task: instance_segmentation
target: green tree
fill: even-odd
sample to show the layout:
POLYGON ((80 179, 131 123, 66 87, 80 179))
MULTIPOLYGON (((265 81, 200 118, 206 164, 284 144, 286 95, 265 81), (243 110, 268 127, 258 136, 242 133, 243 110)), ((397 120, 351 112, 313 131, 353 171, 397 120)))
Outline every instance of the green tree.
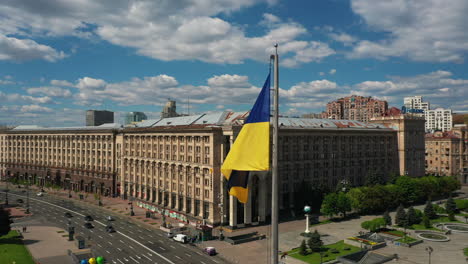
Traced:
POLYGON ((428 200, 426 203, 424 210, 424 214, 430 219, 434 219, 437 218, 437 215, 431 202, 428 200))
POLYGON ((420 220, 420 218, 419 220, 417 214, 415 210, 412 206, 408 208, 407 212, 408 226, 410 226, 414 224, 419 224, 420 220))
POLYGON ((346 213, 352 210, 351 201, 351 200, 347 195, 347 194, 343 192, 339 192, 337 196, 337 209, 343 216, 344 219, 346 217, 346 213))
POLYGON ((323 244, 320 234, 315 229, 314 233, 312 233, 308 241, 308 245, 310 249, 314 252, 319 252, 323 244))
POLYGON ((403 205, 400 205, 397 209, 396 213, 395 220, 396 225, 401 226, 402 226, 406 223, 407 219, 406 213, 404 209, 403 205))
POLYGON ((455 213, 453 212, 449 212, 448 215, 448 219, 451 221, 455 221, 456 220, 455 215, 455 213))
POLYGON ((4 235, 8 234, 11 229, 10 225, 12 222, 10 218, 10 212, 5 209, 0 207, 0 237, 4 235))
POLYGON ((392 224, 392 219, 390 215, 388 210, 383 214, 383 218, 385 222, 386 227, 387 226, 391 226, 392 224))
POLYGON ((305 240, 302 240, 301 244, 299 248, 299 254, 305 256, 303 255, 307 255, 307 249, 305 240))
POLYGON ((447 213, 448 214, 450 215, 451 213, 454 214, 458 211, 457 210, 456 204, 452 197, 449 197, 446 202, 445 208, 447 213))
POLYGON ((382 184, 386 183, 382 176, 375 172, 376 171, 370 170, 367 173, 365 181, 366 181, 365 185, 370 186, 372 186, 382 184))
POLYGON ((368 230, 372 232, 374 232, 382 228, 386 225, 384 218, 378 218, 368 221, 362 222, 361 225, 362 228, 368 230))
POLYGON ((430 217, 429 219, 428 215, 425 214, 422 219, 422 221, 424 225, 426 228, 430 228, 431 226, 430 217))
POLYGON ((402 195, 403 195, 405 205, 406 204, 411 204, 420 200, 423 195, 421 188, 418 184, 418 182, 416 179, 406 176, 402 176, 397 179, 396 184, 400 190, 402 195))
POLYGON ((324 198, 321 208, 321 213, 331 218, 339 213, 338 206, 338 195, 335 193, 328 193, 324 198))

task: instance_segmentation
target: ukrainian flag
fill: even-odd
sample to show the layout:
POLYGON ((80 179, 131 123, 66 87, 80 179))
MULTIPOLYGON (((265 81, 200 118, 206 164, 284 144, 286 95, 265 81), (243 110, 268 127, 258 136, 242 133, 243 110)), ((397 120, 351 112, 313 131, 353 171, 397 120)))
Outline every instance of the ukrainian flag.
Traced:
POLYGON ((269 170, 270 144, 270 74, 269 74, 259 95, 249 115, 226 158, 221 168, 222 173, 228 181, 228 190, 230 195, 236 196, 241 203, 246 203, 248 199, 248 181, 249 171, 265 171, 269 170))

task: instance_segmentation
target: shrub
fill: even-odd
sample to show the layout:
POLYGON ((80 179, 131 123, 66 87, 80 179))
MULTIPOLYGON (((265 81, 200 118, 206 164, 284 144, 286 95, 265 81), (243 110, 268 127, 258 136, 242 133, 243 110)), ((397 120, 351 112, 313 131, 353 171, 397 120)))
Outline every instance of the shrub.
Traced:
POLYGON ((428 200, 426 203, 424 210, 424 214, 430 219, 434 219, 437 218, 437 215, 434 209, 434 207, 430 201, 428 200))
POLYGON ((458 199, 455 200, 455 201, 457 209, 459 210, 463 210, 468 209, 468 200, 458 199))
POLYGON ((332 249, 330 252, 334 254, 338 254, 340 252, 336 249, 332 249))
POLYGON ((304 239, 301 243, 300 247, 299 248, 299 254, 304 256, 305 254, 306 256, 307 252, 306 243, 304 239))
POLYGON ((424 215, 422 219, 423 223, 426 228, 430 228, 431 226, 430 220, 428 216, 426 215, 424 215))
POLYGON ((407 218, 406 213, 404 209, 403 205, 400 205, 397 209, 396 213, 395 222, 398 226, 403 226, 407 225, 407 218))

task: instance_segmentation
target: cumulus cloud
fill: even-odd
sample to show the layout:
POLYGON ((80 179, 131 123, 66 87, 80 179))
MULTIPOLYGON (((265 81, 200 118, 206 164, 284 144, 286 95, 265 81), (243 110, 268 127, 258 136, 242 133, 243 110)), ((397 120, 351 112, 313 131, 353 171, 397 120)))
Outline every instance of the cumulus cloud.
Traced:
POLYGON ((26 103, 41 104, 54 103, 54 102, 51 98, 47 96, 39 97, 35 97, 27 95, 24 95, 16 93, 5 93, 0 91, 0 102, 6 103, 5 102, 26 103))
POLYGON ((465 29, 468 22, 466 14, 468 7, 468 2, 464 0, 452 0, 449 5, 445 0, 415 1, 409 0, 391 1, 351 0, 351 6, 353 11, 362 17, 371 30, 385 32, 388 37, 376 41, 364 40, 357 42, 347 57, 354 58, 372 57, 382 59, 390 57, 406 57, 416 61, 453 62, 462 62, 468 49, 468 34, 465 29))
POLYGON ((70 97, 72 94, 70 90, 61 88, 59 87, 51 87, 47 86, 45 87, 39 87, 29 88, 26 90, 28 94, 34 95, 35 94, 44 95, 52 97, 59 97, 63 98, 70 97))
MULTIPOLYGON (((265 33, 254 36, 247 36, 244 28, 219 16, 241 10, 263 2, 274 4, 273 0, 208 0, 204 1, 192 0, 173 1, 167 0, 159 1, 145 0, 104 2, 91 0, 67 1, 43 0, 40 5, 33 1, 9 1, 0 6, 0 33, 21 35, 62 36, 73 35, 79 37, 87 37, 93 35, 116 45, 134 48, 138 54, 165 61, 180 60, 198 60, 211 63, 236 64, 249 60, 265 61, 273 50, 274 43, 279 43, 285 67, 294 67, 301 64, 320 60, 335 53, 326 43, 302 41, 303 45, 288 45, 296 41, 308 31, 301 25, 290 21, 285 22, 273 14, 266 13, 259 23, 266 28, 265 33)), ((56 56, 49 56, 48 59, 53 60, 56 56)))
POLYGON ((53 111, 51 108, 46 107, 38 105, 25 105, 21 107, 20 111, 24 113, 25 113, 34 112, 32 113, 42 112, 49 113, 53 111))
POLYGON ((345 33, 328 33, 329 37, 334 40, 341 43, 346 46, 348 46, 356 42, 358 39, 355 37, 345 33))
POLYGON ((329 72, 330 75, 334 75, 335 74, 337 70, 335 69, 331 69, 329 72))
POLYGON ((52 85, 57 86, 74 87, 74 84, 71 83, 65 80, 51 80, 50 83, 52 85))
POLYGON ((64 58, 65 54, 61 51, 58 51, 49 46, 43 45, 29 39, 20 39, 6 36, 1 34, 0 30, 0 60, 25 61, 29 60, 42 59, 53 62, 64 58))

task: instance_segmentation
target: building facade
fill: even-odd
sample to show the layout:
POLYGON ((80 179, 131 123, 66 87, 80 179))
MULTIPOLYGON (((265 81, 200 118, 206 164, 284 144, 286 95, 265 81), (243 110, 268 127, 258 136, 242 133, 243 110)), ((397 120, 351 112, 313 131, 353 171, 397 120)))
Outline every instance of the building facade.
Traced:
POLYGON ((99 126, 104 124, 113 123, 114 123, 114 113, 110 111, 102 110, 87 110, 86 113, 86 126, 99 126))
POLYGON ((404 105, 406 108, 407 109, 419 109, 424 111, 425 112, 429 110, 430 108, 430 103, 428 102, 423 102, 423 100, 422 96, 413 96, 411 97, 404 97, 404 105))
POLYGON ((425 128, 427 132, 432 132, 438 130, 444 131, 448 131, 452 129, 453 120, 452 115, 452 109, 436 108, 438 109, 425 111, 424 115, 426 121, 425 128))
POLYGON ((444 132, 438 131, 426 135, 425 140, 426 151, 425 156, 425 162, 426 174, 430 175, 445 176, 457 176, 462 184, 468 185, 468 131, 466 125, 456 125, 452 130, 444 132))
POLYGON ((141 112, 130 112, 126 114, 125 119, 125 125, 128 125, 136 123, 141 122, 148 119, 145 113, 141 112))
POLYGON ((388 110, 388 104, 385 100, 380 100, 370 97, 366 97, 354 95, 342 98, 341 98, 327 104, 326 110, 323 116, 325 118, 332 119, 336 119, 355 120, 363 122, 369 122, 372 117, 376 117, 381 116, 388 110))
POLYGON ((176 106, 176 101, 170 100, 167 101, 165 105, 162 112, 161 113, 161 118, 165 118, 176 117, 180 115, 178 113, 177 115, 176 106))
MULTIPOLYGON (((239 203, 236 198, 228 194, 224 177, 220 172, 221 165, 237 136, 248 113, 222 112, 218 113, 176 117, 145 121, 146 126, 122 128, 118 127, 59 129, 30 128, 26 129, 18 128, 0 133, 0 169, 3 176, 26 178, 33 177, 35 183, 42 184, 51 182, 73 190, 99 193, 104 195, 115 194, 149 210, 179 219, 185 222, 229 225, 234 228, 270 220, 271 177, 268 172, 252 172, 249 178, 249 201, 245 204, 239 203)), ((356 186, 364 184, 367 176, 371 173, 385 179, 390 176, 406 171, 408 175, 419 176, 418 158, 422 158, 421 165, 424 171, 424 145, 419 156, 419 143, 424 141, 424 120, 402 116, 372 121, 368 123, 346 120, 280 118, 279 147, 280 209, 285 213, 292 212, 297 203, 294 195, 304 182, 312 186, 327 186, 333 190, 338 183, 346 182, 356 186)))

